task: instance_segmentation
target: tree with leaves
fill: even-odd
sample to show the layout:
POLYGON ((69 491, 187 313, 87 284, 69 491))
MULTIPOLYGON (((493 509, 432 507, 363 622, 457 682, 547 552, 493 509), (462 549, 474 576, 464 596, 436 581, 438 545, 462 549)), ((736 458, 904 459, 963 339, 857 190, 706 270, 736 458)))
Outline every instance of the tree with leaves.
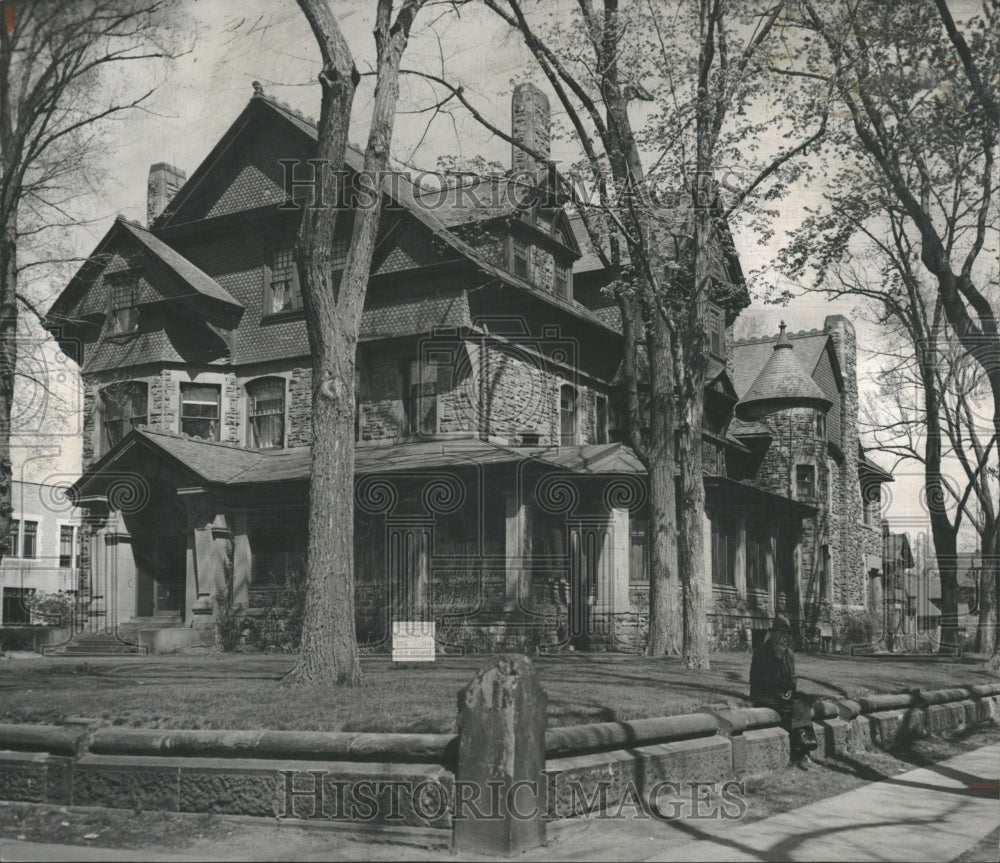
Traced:
POLYGON ((337 202, 353 200, 344 169, 353 99, 360 77, 348 45, 327 0, 297 0, 317 41, 321 56, 321 106, 316 159, 321 171, 322 206, 305 206, 297 246, 297 257, 313 365, 311 470, 305 615, 298 661, 288 678, 293 682, 355 684, 362 679, 355 630, 354 575, 354 445, 356 348, 383 199, 382 178, 388 167, 399 88, 399 69, 413 23, 425 0, 403 0, 394 16, 394 0, 377 0, 375 29, 377 81, 363 169, 354 181, 365 202, 355 211, 348 254, 342 274, 333 267, 334 235, 338 219, 337 202))
MULTIPOLYGON (((785 4, 706 0, 696 3, 634 3, 621 8, 616 0, 578 0, 575 8, 528 6, 519 0, 485 0, 486 6, 519 34, 554 92, 568 120, 564 133, 580 149, 581 159, 561 171, 572 189, 588 190, 574 199, 593 248, 611 277, 610 290, 618 304, 624 340, 623 363, 629 441, 648 472, 651 529, 649 655, 680 654, 688 667, 709 666, 708 609, 710 598, 704 566, 702 427, 708 354, 707 307, 711 299, 735 314, 745 303, 745 285, 732 283, 724 263, 734 255, 727 219, 759 191, 779 195, 802 154, 824 134, 823 110, 784 122, 785 137, 799 142, 759 157, 746 149, 745 142, 775 125, 773 118, 751 121, 745 108, 769 87, 768 59, 785 4), (739 164, 744 174, 721 176, 724 168, 739 164), (646 119, 634 122, 641 101, 646 119), (680 481, 675 483, 675 458, 680 467, 680 481)), ((468 105, 459 86, 451 90, 468 105)))
MULTIPOLYGON (((829 176, 825 203, 805 221, 783 258, 786 270, 798 278, 808 272, 815 287, 843 290, 842 266, 867 248, 880 257, 882 270, 870 281, 854 282, 849 292, 871 297, 906 328, 920 367, 927 427, 923 458, 928 501, 942 501, 941 453, 948 445, 936 375, 937 334, 949 333, 980 370, 987 393, 990 434, 977 429, 984 446, 1000 432, 1000 335, 997 328, 998 297, 995 266, 1000 238, 995 218, 998 124, 996 96, 990 85, 1000 70, 1000 3, 991 0, 961 23, 955 21, 945 0, 932 3, 883 4, 872 0, 847 0, 821 5, 801 0, 786 23, 794 48, 774 66, 797 81, 820 82, 829 87, 840 113, 828 132, 825 166, 829 176)), ((953 541, 946 513, 932 509, 930 515, 941 576, 945 623, 958 613, 953 541)), ((942 649, 954 649, 955 626, 944 630, 942 649)))
POLYGON ((135 62, 168 58, 173 52, 164 39, 163 3, 140 0, 84 0, 68 4, 59 0, 34 0, 30 2, 2 2, 0 12, 0 557, 9 550, 12 469, 10 435, 18 362, 19 312, 21 305, 41 319, 40 312, 22 287, 27 267, 46 263, 47 247, 55 234, 77 223, 71 203, 86 192, 93 155, 100 155, 101 134, 106 122, 142 107, 154 90, 135 93, 127 81, 112 82, 135 62))

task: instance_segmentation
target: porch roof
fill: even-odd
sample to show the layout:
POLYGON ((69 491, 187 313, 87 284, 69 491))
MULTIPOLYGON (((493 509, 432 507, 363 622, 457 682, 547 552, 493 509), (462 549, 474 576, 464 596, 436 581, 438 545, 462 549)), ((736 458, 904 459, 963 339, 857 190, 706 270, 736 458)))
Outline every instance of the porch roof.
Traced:
POLYGON ((770 512, 799 520, 814 516, 818 511, 817 507, 793 499, 769 492, 730 478, 707 474, 704 478, 706 494, 710 502, 725 507, 743 509, 749 505, 753 512, 770 512))
MULTIPOLYGON (((167 458, 193 475, 193 479, 212 486, 241 486, 309 480, 311 448, 303 447, 272 451, 250 450, 231 444, 199 440, 181 435, 137 428, 79 478, 69 491, 75 498, 101 492, 103 487, 121 477, 121 463, 128 453, 140 446, 144 460, 150 456, 167 458)), ((362 475, 415 471, 434 468, 510 464, 532 460, 542 465, 580 474, 638 474, 644 472, 641 463, 631 450, 621 444, 586 445, 559 447, 516 447, 470 438, 360 447, 355 450, 355 474, 362 475)))

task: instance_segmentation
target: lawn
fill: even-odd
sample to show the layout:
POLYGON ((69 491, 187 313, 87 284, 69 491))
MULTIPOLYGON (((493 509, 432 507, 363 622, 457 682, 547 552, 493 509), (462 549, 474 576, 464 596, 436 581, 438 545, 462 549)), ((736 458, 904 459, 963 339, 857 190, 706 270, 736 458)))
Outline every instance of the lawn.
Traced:
MULTIPOLYGON (((290 687, 280 682, 294 660, 286 655, 220 654, 147 658, 131 657, 100 659, 53 658, 7 659, 0 662, 0 722, 61 723, 74 716, 137 727, 446 732, 454 731, 457 694, 484 662, 484 657, 445 658, 430 666, 399 669, 382 657, 364 657, 365 683, 351 691, 333 687, 290 687)), ((750 658, 749 654, 715 654, 710 671, 685 670, 678 661, 617 654, 572 654, 537 658, 535 663, 549 698, 549 725, 557 725, 630 719, 687 712, 707 704, 745 704, 750 658)), ((797 660, 801 691, 820 695, 851 696, 921 687, 929 688, 996 681, 996 676, 978 659, 923 662, 801 655, 797 660)))

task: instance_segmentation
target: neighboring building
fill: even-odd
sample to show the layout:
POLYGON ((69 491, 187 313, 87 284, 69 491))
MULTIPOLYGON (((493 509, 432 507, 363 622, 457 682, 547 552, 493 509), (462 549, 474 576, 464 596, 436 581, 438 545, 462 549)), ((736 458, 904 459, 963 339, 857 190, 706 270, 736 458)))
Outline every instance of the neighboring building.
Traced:
POLYGON ((907 533, 890 533, 888 521, 882 521, 883 549, 883 575, 882 579, 883 601, 882 623, 886 644, 890 649, 916 645, 917 622, 917 578, 913 570, 915 563, 907 533))
MULTIPOLYGON (((648 599, 647 515, 642 464, 623 443, 618 312, 599 289, 608 281, 576 220, 568 219, 542 186, 500 177, 441 191, 413 188, 402 178, 389 184, 357 348, 356 587, 359 637, 370 644, 384 644, 395 621, 434 620, 442 647, 562 645, 634 648, 641 641, 648 599)), ((73 491, 95 525, 89 548, 92 612, 111 626, 190 628, 192 641, 211 640, 213 600, 231 576, 235 601, 251 607, 272 601, 302 567, 306 542, 312 378, 307 333, 292 252, 301 210, 287 207, 282 162, 296 161, 294 196, 306 193, 302 171, 315 150, 315 127, 300 115, 258 93, 191 178, 162 162, 151 169, 148 228, 119 218, 50 310, 47 325, 80 366, 85 388, 84 472, 73 491)), ((858 446, 854 332, 845 318, 828 317, 825 330, 733 345, 732 324, 747 301, 738 260, 716 251, 705 431, 707 576, 713 581, 716 638, 724 643, 748 643, 765 630, 778 607, 790 615, 804 637, 829 636, 843 615, 872 605, 869 581, 880 569, 878 487, 890 478, 866 459, 858 446)), ((514 135, 546 147, 549 113, 542 93, 525 84, 514 90, 514 135)), ((338 222, 333 267, 344 264, 352 220, 348 211, 338 222)), ((362 159, 351 149, 346 169, 360 171, 362 159)))
POLYGON ((11 491, 13 508, 10 538, 10 550, 0 563, 0 602, 3 625, 23 625, 40 622, 31 612, 29 599, 40 592, 47 594, 64 593, 76 597, 79 589, 79 535, 81 524, 80 513, 66 496, 64 487, 12 480, 11 491))

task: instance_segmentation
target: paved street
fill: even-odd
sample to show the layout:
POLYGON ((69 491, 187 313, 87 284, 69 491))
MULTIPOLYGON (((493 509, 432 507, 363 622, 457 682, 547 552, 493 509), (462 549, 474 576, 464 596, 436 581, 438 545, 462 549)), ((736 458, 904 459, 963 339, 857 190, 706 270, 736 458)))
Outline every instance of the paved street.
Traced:
MULTIPOLYGON (((884 861, 921 860, 946 861, 954 859, 1000 826, 1000 744, 993 744, 926 767, 913 770, 776 816, 744 825, 727 822, 686 820, 664 824, 657 821, 564 823, 551 831, 551 844, 545 855, 547 859, 683 861, 768 861, 803 860, 884 861)), ((228 854, 225 844, 205 844, 180 856, 163 849, 140 851, 34 843, 0 838, 0 861, 81 860, 141 860, 250 859, 342 860, 354 857, 424 860, 448 854, 390 845, 364 846, 330 833, 330 852, 290 848, 275 830, 274 842, 258 843, 252 853, 228 854)))

